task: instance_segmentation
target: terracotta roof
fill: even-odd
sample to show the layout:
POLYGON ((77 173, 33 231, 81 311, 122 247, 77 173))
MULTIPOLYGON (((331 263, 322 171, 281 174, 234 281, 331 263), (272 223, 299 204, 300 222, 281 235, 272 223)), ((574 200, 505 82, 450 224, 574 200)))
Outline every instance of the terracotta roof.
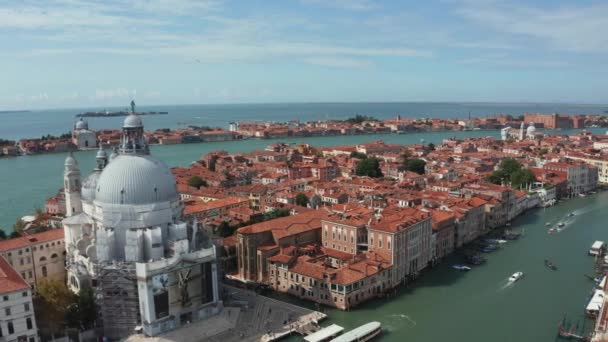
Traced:
POLYGON ((320 210, 311 210, 313 211, 306 212, 296 215, 279 218, 239 228, 237 233, 244 234, 252 234, 272 231, 274 236, 275 231, 281 237, 290 234, 300 232, 306 230, 320 229, 321 225, 321 219, 327 218, 327 212, 320 210))
POLYGON ((33 245, 35 245, 49 241, 56 240, 63 240, 64 236, 64 229, 52 229, 47 231, 39 233, 27 235, 21 237, 0 241, 0 252, 2 252, 33 245))
POLYGON ((0 293, 4 294, 6 293, 23 290, 30 289, 28 284, 10 265, 4 258, 5 257, 0 257, 0 293))

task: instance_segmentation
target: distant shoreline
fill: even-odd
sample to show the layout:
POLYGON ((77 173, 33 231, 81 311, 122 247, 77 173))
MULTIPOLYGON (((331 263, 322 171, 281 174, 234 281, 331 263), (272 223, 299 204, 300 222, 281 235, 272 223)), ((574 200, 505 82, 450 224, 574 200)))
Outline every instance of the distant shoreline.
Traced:
POLYGON ((0 114, 13 113, 21 113, 32 112, 29 110, 0 110, 0 114))

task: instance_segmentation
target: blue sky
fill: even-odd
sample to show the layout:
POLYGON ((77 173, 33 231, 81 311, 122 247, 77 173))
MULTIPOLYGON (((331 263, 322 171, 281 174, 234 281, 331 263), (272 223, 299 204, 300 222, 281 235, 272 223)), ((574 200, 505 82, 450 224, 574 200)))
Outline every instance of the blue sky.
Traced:
POLYGON ((132 97, 142 104, 238 103, 247 102, 432 101, 547 102, 608 103, 608 1, 498 1, 486 0, 392 1, 355 0, 265 0, 261 1, 199 0, 134 0, 130 1, 38 0, 0 0, 0 109, 124 106, 132 97))

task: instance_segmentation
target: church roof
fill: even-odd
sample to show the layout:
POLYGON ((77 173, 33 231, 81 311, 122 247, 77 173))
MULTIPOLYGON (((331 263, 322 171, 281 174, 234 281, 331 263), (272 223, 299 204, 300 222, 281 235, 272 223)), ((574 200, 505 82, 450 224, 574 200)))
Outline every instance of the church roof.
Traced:
POLYGON ((112 160, 103 170, 97 182, 97 189, 95 195, 95 201, 108 204, 148 204, 179 200, 175 178, 171 173, 169 167, 162 161, 150 155, 119 155, 112 160))

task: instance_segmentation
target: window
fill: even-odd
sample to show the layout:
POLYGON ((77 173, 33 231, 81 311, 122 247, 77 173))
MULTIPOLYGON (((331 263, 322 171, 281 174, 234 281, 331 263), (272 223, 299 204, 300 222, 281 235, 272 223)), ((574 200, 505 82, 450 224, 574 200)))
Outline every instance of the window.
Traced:
POLYGON ((42 262, 46 261, 46 257, 42 256, 43 257, 40 257, 39 261, 42 262))
POLYGON ((32 320, 29 316, 26 320, 26 323, 27 329, 32 329, 33 327, 32 320))
POLYGON ((42 273, 43 277, 47 277, 47 268, 48 267, 44 266, 42 268, 42 273))
MULTIPOLYGON (((52 253, 51 259, 57 258, 58 256, 58 255, 54 253, 53 255, 52 253)), ((160 244, 153 244, 152 247, 155 248, 160 246, 160 244)))
POLYGON ((10 307, 6 307, 8 308, 5 308, 5 314, 6 316, 10 316, 11 315, 11 311, 10 307))
POLYGON ((22 258, 20 258, 20 265, 24 265, 24 259, 22 258))
POLYGON ((29 248, 26 248, 25 251, 28 252, 29 252, 29 248))
POLYGON ((18 253, 18 255, 22 255, 22 250, 19 250, 18 253))
POLYGON ((30 278, 31 280, 32 276, 32 271, 28 271, 28 278, 30 278))
POLYGON ((24 271, 23 273, 22 271, 21 276, 23 279, 26 279, 26 275, 24 271))
POLYGON ((29 310, 30 312, 30 307, 29 303, 24 303, 24 311, 28 312, 29 310))
POLYGON ((7 329, 9 334, 13 334, 14 333, 14 329, 13 324, 12 322, 8 322, 7 325, 7 329))
POLYGON ((3 301, 8 301, 9 300, 9 296, 5 296, 7 295, 3 296, 3 301))

